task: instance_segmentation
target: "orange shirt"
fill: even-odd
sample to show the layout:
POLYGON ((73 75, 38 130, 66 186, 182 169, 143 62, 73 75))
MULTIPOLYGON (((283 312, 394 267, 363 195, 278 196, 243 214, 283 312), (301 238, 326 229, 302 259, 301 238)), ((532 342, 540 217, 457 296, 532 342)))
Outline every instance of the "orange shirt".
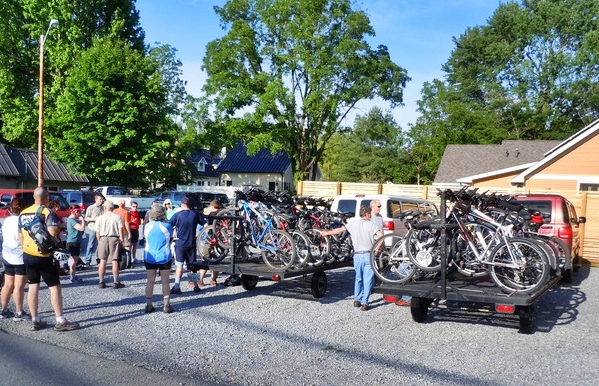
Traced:
POLYGON ((129 223, 130 221, 130 215, 127 209, 119 207, 119 208, 113 210, 113 212, 121 216, 123 223, 123 229, 125 232, 126 228, 124 225, 125 223, 129 223))

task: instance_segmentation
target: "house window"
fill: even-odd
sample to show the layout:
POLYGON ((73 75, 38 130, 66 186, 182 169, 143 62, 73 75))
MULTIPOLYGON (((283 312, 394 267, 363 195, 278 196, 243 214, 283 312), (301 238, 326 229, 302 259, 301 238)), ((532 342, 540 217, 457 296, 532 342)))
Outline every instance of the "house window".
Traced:
POLYGON ((200 186, 204 186, 205 182, 206 181, 201 180, 199 181, 197 181, 197 185, 200 186))
POLYGON ((276 183, 272 181, 268 183, 268 190, 272 192, 275 192, 276 190, 276 183))
POLYGON ((599 183, 581 183, 580 186, 579 190, 584 191, 599 191, 599 183))
POLYGON ((197 171, 200 172, 205 172, 206 163, 203 159, 199 161, 197 165, 197 171))
POLYGON ((225 186, 232 186, 232 180, 226 180, 225 182, 225 186))

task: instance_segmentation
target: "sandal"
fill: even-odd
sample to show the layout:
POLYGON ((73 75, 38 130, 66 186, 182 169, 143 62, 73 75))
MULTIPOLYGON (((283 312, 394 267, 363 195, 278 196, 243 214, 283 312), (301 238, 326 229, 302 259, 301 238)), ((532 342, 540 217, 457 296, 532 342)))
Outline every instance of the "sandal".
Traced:
POLYGON ((211 280, 209 284, 211 285, 209 286, 217 286, 218 284, 216 281, 212 280, 211 280))

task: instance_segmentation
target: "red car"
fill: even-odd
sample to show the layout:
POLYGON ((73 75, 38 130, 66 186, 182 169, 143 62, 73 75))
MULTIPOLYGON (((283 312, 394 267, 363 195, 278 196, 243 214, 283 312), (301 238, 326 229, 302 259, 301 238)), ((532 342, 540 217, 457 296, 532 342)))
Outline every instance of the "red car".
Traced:
MULTIPOLYGON (((34 189, 8 189, 0 188, 0 222, 10 215, 7 208, 11 201, 15 198, 19 198, 24 200, 27 207, 34 203, 33 195, 34 189)), ((70 215, 69 204, 60 193, 53 191, 49 191, 50 200, 57 200, 60 204, 60 209, 56 214, 62 219, 67 217, 70 215)))
POLYGON ((570 250, 572 261, 566 262, 565 269, 565 277, 571 275, 572 270, 576 268, 575 265, 580 263, 579 257, 580 249, 580 244, 578 232, 580 223, 586 223, 586 217, 577 217, 575 208, 572 203, 562 196, 554 194, 525 194, 514 196, 515 200, 522 204, 529 212, 540 224, 539 233, 558 237, 565 242, 570 250))

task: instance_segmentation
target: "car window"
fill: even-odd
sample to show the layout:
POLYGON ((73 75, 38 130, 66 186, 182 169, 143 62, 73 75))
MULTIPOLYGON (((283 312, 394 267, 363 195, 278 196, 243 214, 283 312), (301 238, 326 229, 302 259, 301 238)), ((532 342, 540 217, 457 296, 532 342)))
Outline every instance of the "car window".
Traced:
POLYGON ((573 204, 566 200, 566 202, 565 200, 566 205, 564 205, 565 211, 565 216, 567 217, 564 217, 565 221, 571 223, 576 224, 578 223, 578 219, 576 213, 576 211, 573 205, 573 204))
POLYGON ((339 200, 337 210, 340 212, 356 214, 356 212, 357 200, 353 199, 341 199, 343 200, 339 200))
POLYGON ((552 207, 552 201, 544 200, 521 200, 520 203, 527 209, 529 213, 533 214, 538 211, 543 217, 545 223, 551 223, 552 207))

